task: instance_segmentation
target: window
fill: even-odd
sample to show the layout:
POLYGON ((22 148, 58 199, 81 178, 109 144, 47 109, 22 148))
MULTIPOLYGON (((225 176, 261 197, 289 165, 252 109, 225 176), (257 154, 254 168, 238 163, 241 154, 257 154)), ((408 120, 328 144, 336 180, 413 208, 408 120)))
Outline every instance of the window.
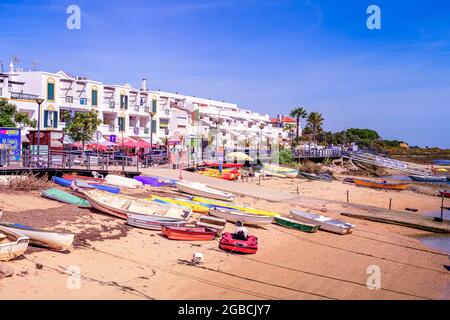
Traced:
POLYGON ((57 128, 58 126, 58 113, 59 112, 55 111, 44 110, 44 128, 57 128))
POLYGON ((85 98, 80 98, 80 104, 83 105, 87 105, 87 99, 85 98))
POLYGON ((151 123, 151 127, 152 133, 156 133, 156 131, 157 125, 156 120, 152 120, 151 123))
POLYGON ((128 96, 126 95, 120 95, 120 108, 123 109, 128 109, 128 96))
POLYGON ((169 119, 161 118, 160 121, 160 126, 159 124, 160 129, 168 128, 169 124, 169 119))
POLYGON ((157 110, 157 101, 156 99, 152 99, 152 112, 155 112, 156 114, 157 110))
POLYGON ((92 106, 97 106, 98 104, 98 91, 95 89, 93 89, 92 92, 92 106))
POLYGON ((125 131, 125 118, 123 117, 119 117, 118 120, 119 131, 121 132, 125 131))
POLYGON ((73 103, 73 97, 71 96, 66 96, 65 99, 66 103, 73 103))
POLYGON ((55 83, 53 82, 49 82, 52 80, 49 80, 48 84, 47 82, 47 100, 50 101, 54 101, 55 97, 55 83))

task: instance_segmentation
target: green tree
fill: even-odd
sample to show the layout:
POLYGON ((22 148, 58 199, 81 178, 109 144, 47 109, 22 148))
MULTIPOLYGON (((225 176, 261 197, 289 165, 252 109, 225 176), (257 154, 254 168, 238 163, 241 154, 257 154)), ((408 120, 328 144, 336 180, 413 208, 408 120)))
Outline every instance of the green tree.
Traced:
POLYGON ((305 119, 308 115, 307 110, 302 107, 297 107, 290 111, 290 116, 295 118, 296 120, 297 127, 296 128, 296 136, 297 140, 299 138, 300 120, 301 119, 305 119))
POLYGON ((87 112, 76 112, 73 117, 69 112, 64 112, 63 116, 66 122, 66 127, 65 125, 64 131, 73 141, 82 143, 82 150, 84 150, 85 142, 92 140, 95 132, 97 131, 97 127, 101 124, 101 120, 98 117, 98 112, 95 110, 87 112))
POLYGON ((287 124, 283 127, 283 131, 286 132, 288 132, 288 139, 290 139, 292 144, 293 133, 295 129, 293 125, 291 124, 287 124))
POLYGON ((16 106, 7 102, 8 101, 4 99, 0 99, 0 127, 20 128, 29 127, 36 128, 36 120, 31 120, 27 113, 21 112, 18 111, 16 106))
POLYGON ((324 120, 324 119, 321 113, 315 112, 311 112, 308 117, 307 119, 308 125, 310 128, 311 129, 313 138, 312 139, 315 143, 316 141, 317 133, 321 131, 324 120))

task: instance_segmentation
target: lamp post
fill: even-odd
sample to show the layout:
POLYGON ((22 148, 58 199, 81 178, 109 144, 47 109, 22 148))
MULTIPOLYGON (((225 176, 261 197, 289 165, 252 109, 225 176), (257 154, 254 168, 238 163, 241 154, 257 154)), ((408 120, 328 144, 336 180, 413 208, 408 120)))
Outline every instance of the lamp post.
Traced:
POLYGON ((153 119, 156 114, 156 112, 152 110, 150 113, 151 118, 150 135, 150 159, 152 165, 153 163, 152 155, 153 145, 153 119))
POLYGON ((40 154, 40 117, 41 111, 40 113, 41 108, 41 104, 46 100, 42 98, 36 98, 36 100, 35 100, 38 105, 38 129, 37 136, 38 134, 37 141, 37 151, 38 157, 40 154))
POLYGON ((259 125, 260 131, 260 149, 259 151, 260 155, 260 159, 261 157, 262 141, 262 130, 263 130, 265 126, 266 125, 262 123, 259 125))

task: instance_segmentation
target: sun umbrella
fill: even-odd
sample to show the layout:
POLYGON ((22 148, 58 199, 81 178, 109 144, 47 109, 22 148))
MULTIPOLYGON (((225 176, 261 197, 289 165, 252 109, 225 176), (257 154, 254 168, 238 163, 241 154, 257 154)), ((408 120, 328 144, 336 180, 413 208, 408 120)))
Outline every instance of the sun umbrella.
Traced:
POLYGON ((246 154, 241 152, 233 152, 226 155, 227 158, 239 160, 244 161, 253 161, 253 158, 252 158, 246 154))

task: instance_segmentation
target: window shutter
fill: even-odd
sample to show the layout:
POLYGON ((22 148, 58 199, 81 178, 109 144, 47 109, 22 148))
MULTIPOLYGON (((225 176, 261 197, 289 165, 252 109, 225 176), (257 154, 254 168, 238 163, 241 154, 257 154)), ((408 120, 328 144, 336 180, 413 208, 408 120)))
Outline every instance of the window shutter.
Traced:
POLYGON ((93 106, 97 106, 97 90, 92 90, 92 104, 93 106))
POLYGON ((54 87, 55 87, 54 83, 47 83, 47 97, 49 101, 54 101, 54 87))
POLYGON ((44 128, 47 128, 48 126, 48 111, 46 110, 44 110, 44 128))
POLYGON ((56 128, 58 127, 58 113, 59 112, 55 111, 53 113, 54 120, 53 127, 56 128))
POLYGON ((156 129, 157 123, 156 125, 156 120, 152 120, 151 125, 151 127, 152 133, 156 133, 156 129))
POLYGON ((157 110, 157 101, 158 100, 154 99, 152 101, 152 112, 155 112, 156 114, 157 110))

